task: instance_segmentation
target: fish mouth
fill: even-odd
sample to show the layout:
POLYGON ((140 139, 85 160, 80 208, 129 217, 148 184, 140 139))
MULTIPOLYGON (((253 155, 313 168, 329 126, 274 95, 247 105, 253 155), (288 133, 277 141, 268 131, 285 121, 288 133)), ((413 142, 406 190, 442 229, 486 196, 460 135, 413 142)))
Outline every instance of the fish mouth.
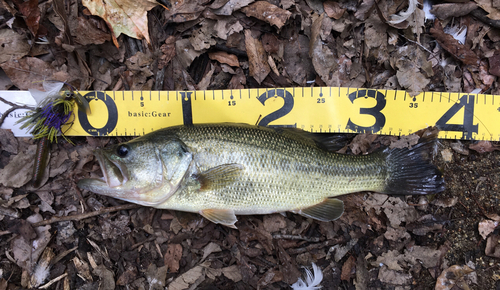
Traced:
POLYGON ((111 188, 113 188, 124 185, 129 179, 129 175, 126 166, 122 163, 118 161, 111 160, 105 156, 101 150, 96 150, 94 153, 100 166, 103 177, 101 180, 107 184, 111 188))

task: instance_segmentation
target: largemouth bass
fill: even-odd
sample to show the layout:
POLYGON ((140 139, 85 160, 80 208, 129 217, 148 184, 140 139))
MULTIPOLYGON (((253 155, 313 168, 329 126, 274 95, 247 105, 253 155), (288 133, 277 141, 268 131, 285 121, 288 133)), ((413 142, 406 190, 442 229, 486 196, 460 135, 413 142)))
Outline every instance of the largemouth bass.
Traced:
POLYGON ((388 149, 373 154, 358 156, 339 154, 327 150, 308 133, 295 129, 275 129, 239 124, 208 124, 189 127, 180 126, 162 129, 124 143, 97 150, 95 154, 103 173, 103 179, 84 179, 77 182, 80 188, 138 204, 159 208, 199 213, 210 221, 235 228, 236 215, 266 214, 289 211, 321 221, 330 221, 339 218, 344 211, 342 201, 332 197, 355 192, 368 191, 399 195, 420 194, 433 194, 444 190, 444 182, 441 172, 426 159, 433 140, 426 140, 410 149, 388 149))

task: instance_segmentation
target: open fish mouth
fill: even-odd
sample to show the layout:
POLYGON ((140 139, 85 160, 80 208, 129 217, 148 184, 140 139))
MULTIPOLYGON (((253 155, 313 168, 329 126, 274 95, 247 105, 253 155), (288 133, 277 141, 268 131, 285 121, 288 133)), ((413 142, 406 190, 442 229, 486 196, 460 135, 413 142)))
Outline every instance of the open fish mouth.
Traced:
POLYGON ((104 155, 101 150, 98 150, 93 153, 96 157, 102 172, 103 176, 102 181, 106 183, 110 187, 112 188, 124 185, 129 179, 128 171, 125 165, 119 161, 115 161, 111 160, 104 155))

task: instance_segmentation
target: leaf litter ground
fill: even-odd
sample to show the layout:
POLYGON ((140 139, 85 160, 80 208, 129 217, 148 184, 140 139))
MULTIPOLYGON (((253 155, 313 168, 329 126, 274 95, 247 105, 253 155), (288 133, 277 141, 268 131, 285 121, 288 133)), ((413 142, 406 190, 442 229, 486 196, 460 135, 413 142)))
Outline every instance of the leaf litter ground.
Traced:
MULTIPOLYGON (((62 142, 52 147, 50 163, 42 187, 34 190, 29 183, 35 147, 29 138, 16 138, 8 131, 2 129, 0 163, 0 233, 1 289, 44 286, 51 289, 170 289, 286 289, 305 273, 302 268, 317 264, 325 276, 321 284, 326 289, 494 289, 500 286, 499 206, 500 190, 500 158, 497 144, 488 142, 439 141, 433 162, 442 169, 447 183, 446 191, 435 196, 396 197, 370 193, 362 193, 345 196, 346 212, 338 221, 327 223, 310 220, 294 214, 240 217, 237 230, 214 225, 197 215, 128 205, 114 199, 79 191, 74 183, 82 177, 97 176, 100 172, 92 154, 93 149, 122 141, 127 138, 72 138, 75 146, 62 142)), ((477 88, 488 94, 500 94, 498 83, 500 60, 499 8, 488 1, 419 5, 412 11, 406 1, 271 1, 231 0, 166 2, 147 13, 145 19, 132 13, 127 27, 117 28, 115 23, 90 15, 97 1, 65 1, 39 2, 32 0, 24 2, 1 3, 0 53, 1 89, 27 89, 41 87, 40 80, 51 79, 65 81, 82 90, 189 90, 308 86, 344 86, 408 90, 412 95, 422 91, 470 92, 477 88), (431 8, 438 20, 426 18, 426 8, 431 8), (150 35, 141 41, 122 35, 118 31, 139 38, 150 35), (403 22, 394 17, 395 12, 403 16, 403 22)), ((342 152, 362 154, 396 142, 396 146, 411 146, 415 138, 396 138, 362 134, 345 140, 342 152)), ((133 3, 123 1, 122 10, 132 10, 133 3)))

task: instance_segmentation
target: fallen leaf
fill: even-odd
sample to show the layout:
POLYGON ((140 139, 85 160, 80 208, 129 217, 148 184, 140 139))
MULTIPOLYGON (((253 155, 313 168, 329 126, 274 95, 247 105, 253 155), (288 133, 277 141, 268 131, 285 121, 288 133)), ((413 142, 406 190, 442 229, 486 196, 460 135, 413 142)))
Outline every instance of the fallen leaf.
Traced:
POLYGON ((246 77, 242 69, 240 68, 239 68, 234 72, 236 73, 231 79, 228 85, 228 89, 242 89, 246 86, 244 86, 246 83, 246 77))
POLYGON ((430 79, 426 78, 420 71, 418 67, 416 67, 412 62, 408 61, 406 62, 401 62, 396 73, 396 75, 398 82, 402 87, 407 89, 410 96, 414 96, 419 94, 425 90, 426 86, 430 83, 430 79))
POLYGON ((18 3, 19 11, 24 17, 25 22, 32 34, 35 38, 38 37, 38 31, 40 27, 40 20, 41 14, 40 10, 38 6, 38 0, 29 0, 24 2, 18 3))
POLYGON ((233 266, 226 267, 222 269, 222 274, 234 282, 238 282, 242 280, 242 276, 240 272, 239 267, 236 265, 231 265, 233 266))
POLYGON ((246 6, 255 1, 256 0, 229 0, 225 5, 220 8, 213 11, 215 14, 228 16, 232 14, 233 12, 238 10, 246 6))
POLYGON ((330 18, 324 16, 326 14, 321 14, 313 23, 311 29, 311 35, 309 47, 309 55, 311 59, 315 70, 327 86, 338 86, 339 82, 338 75, 334 75, 338 67, 338 58, 333 53, 329 47, 325 44, 324 40, 331 31, 332 22, 330 18))
POLYGON ((264 229, 270 233, 273 233, 278 231, 286 227, 286 222, 284 217, 280 214, 275 214, 271 215, 265 215, 263 218, 263 223, 264 229))
POLYGON ((208 54, 210 59, 218 61, 218 62, 227 64, 234 67, 240 67, 238 59, 236 55, 227 53, 227 52, 222 51, 218 51, 216 52, 212 52, 208 54))
POLYGON ((458 17, 466 15, 477 8, 477 4, 471 1, 470 2, 460 3, 450 3, 434 4, 429 12, 433 14, 437 17, 442 20, 452 17, 458 17))
POLYGON ((17 138, 16 138, 11 130, 4 129, 0 129, 0 140, 1 150, 7 151, 8 152, 12 154, 18 154, 18 148, 19 144, 17 138))
POLYGON ((101 30, 96 27, 93 22, 89 21, 86 17, 78 17, 76 23, 74 21, 70 22, 70 26, 75 42, 82 45, 88 45, 95 44, 97 45, 102 44, 106 41, 112 40, 110 34, 101 30))
POLYGON ((43 81, 47 79, 64 82, 70 81, 70 76, 65 70, 57 70, 50 64, 38 58, 32 57, 25 57, 18 60, 13 60, 0 64, 0 65, 16 87, 22 90, 34 89, 43 90, 43 81))
POLYGON ((499 221, 486 220, 482 220, 478 225, 478 230, 483 239, 486 239, 490 233, 492 233, 498 226, 500 224, 499 221))
POLYGON ((283 65, 287 74, 289 78, 300 86, 305 86, 308 80, 314 79, 315 72, 313 64, 311 59, 309 56, 309 39, 304 35, 300 34, 294 37, 285 42, 283 62, 283 65))
POLYGON ((480 141, 472 145, 471 143, 468 148, 482 154, 483 153, 492 152, 496 150, 500 151, 500 146, 498 145, 494 145, 492 142, 488 141, 480 141))
POLYGON ((477 55, 463 44, 460 44, 453 36, 448 34, 444 32, 440 22, 436 19, 433 26, 430 30, 431 35, 435 38, 439 45, 440 45, 457 59, 465 64, 470 65, 479 65, 479 59, 477 55))
POLYGON ((210 262, 205 262, 192 268, 186 272, 181 275, 177 277, 168 285, 168 289, 171 290, 183 290, 188 288, 194 283, 198 280, 204 280, 205 274, 205 270, 208 266, 210 262))
POLYGON ((342 8, 338 2, 330 1, 325 1, 323 4, 323 5, 325 12, 328 16, 337 20, 341 18, 346 10, 345 8, 342 8))
POLYGON ((352 280, 351 279, 351 276, 353 272, 353 269, 355 269, 356 261, 356 259, 351 255, 343 265, 342 268, 341 276, 341 280, 348 281, 352 280))
MULTIPOLYGON (((15 237, 11 242, 12 251, 16 262, 18 266, 26 270, 30 270, 33 269, 34 263, 38 260, 40 256, 47 246, 51 239, 51 235, 49 231, 51 227, 48 224, 47 226, 35 227, 36 239, 26 241, 22 236, 15 237)), ((27 222, 34 223, 43 220, 42 216, 39 214, 35 214, 27 218, 27 222)))
POLYGON ((165 266, 157 268, 155 264, 153 263, 148 266, 148 268, 146 272, 146 276, 149 286, 148 290, 163 290, 165 289, 165 285, 167 273, 168 271, 167 266, 165 266))
POLYGON ((412 275, 406 273, 402 273, 397 271, 388 269, 386 266, 382 266, 379 271, 378 275, 378 279, 383 283, 386 283, 392 285, 411 285, 412 277, 412 275))
POLYGON ((0 46, 0 64, 13 60, 19 59, 28 54, 30 50, 30 46, 25 35, 18 34, 14 30, 10 29, 0 29, 0 41, 3 45, 0 46))
POLYGON ((92 270, 95 275, 100 277, 99 289, 102 290, 114 290, 115 288, 115 284, 114 275, 112 271, 108 269, 103 265, 99 265, 92 270))
POLYGON ((253 38, 251 30, 245 30, 245 43, 248 56, 249 60, 249 67, 250 75, 260 84, 264 80, 271 70, 267 61, 267 55, 262 44, 260 40, 253 38))
POLYGON ((288 19, 292 14, 292 13, 266 1, 257 1, 240 10, 245 14, 250 17, 254 17, 258 19, 269 23, 272 25, 274 25, 280 29, 283 27, 288 19))
POLYGON ((500 21, 500 10, 497 4, 497 7, 494 7, 494 5, 495 1, 489 0, 474 0, 479 6, 487 12, 490 13, 486 16, 490 19, 500 21))
POLYGON ((15 156, 0 172, 0 184, 10 187, 18 188, 26 184, 31 180, 32 176, 33 167, 31 165, 34 161, 35 153, 37 145, 31 145, 26 152, 22 152, 15 156))
POLYGON ((464 280, 464 276, 474 271, 466 265, 462 266, 457 265, 453 265, 443 271, 437 279, 435 287, 435 290, 450 290, 456 286, 460 289, 470 289, 464 280))
POLYGON ((218 252, 222 251, 221 247, 217 244, 213 242, 210 242, 203 250, 203 256, 202 261, 206 259, 211 253, 218 252))
POLYGON ((500 258, 500 236, 498 235, 490 235, 487 240, 485 251, 485 253, 486 255, 491 257, 500 258))
POLYGON ((82 260, 75 256, 72 260, 76 270, 79 276, 83 278, 87 281, 93 281, 92 275, 90 273, 90 268, 88 263, 84 260, 82 260))
POLYGON ((173 58, 176 54, 175 46, 176 38, 173 36, 169 36, 165 41, 165 42, 160 48, 162 54, 159 59, 158 62, 158 69, 162 69, 169 64, 169 63, 173 58))
POLYGON ((153 0, 82 0, 82 4, 89 9, 92 14, 100 17, 105 20, 113 35, 112 39, 116 47, 119 46, 117 38, 122 33, 137 39, 145 39, 149 44, 150 42, 147 19, 147 12, 159 4, 159 3, 153 0))

